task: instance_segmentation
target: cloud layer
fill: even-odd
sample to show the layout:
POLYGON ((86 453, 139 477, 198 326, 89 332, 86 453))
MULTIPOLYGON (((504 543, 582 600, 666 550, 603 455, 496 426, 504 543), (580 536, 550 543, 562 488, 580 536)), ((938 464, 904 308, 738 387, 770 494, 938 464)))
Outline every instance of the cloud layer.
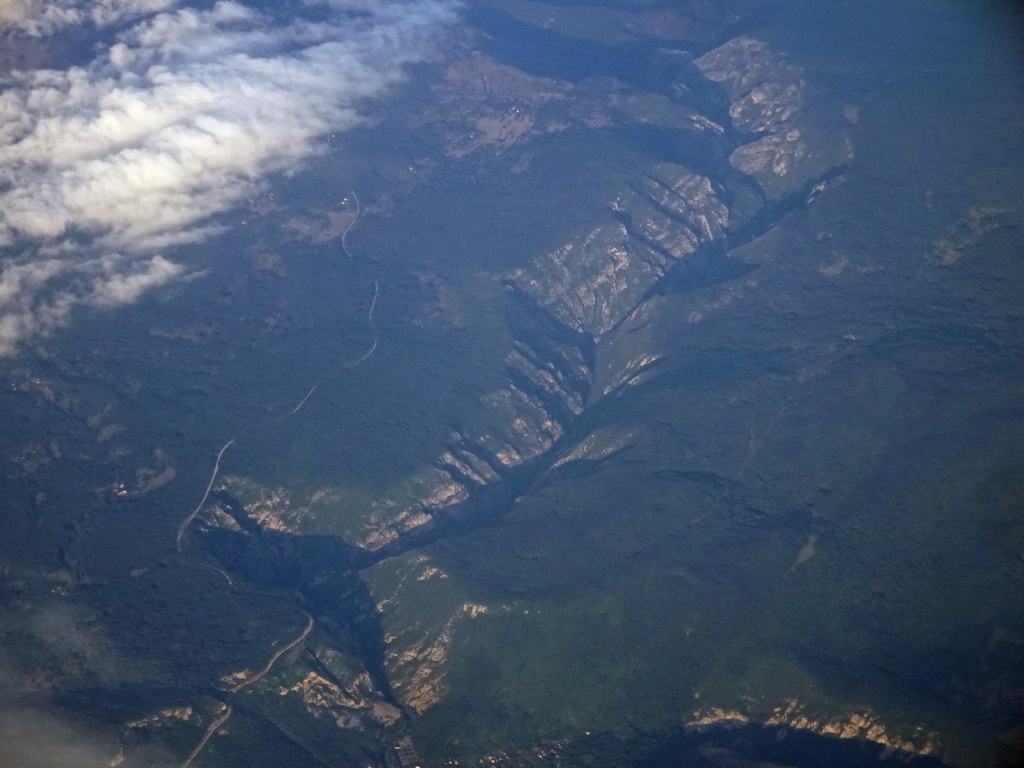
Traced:
POLYGON ((91 3, 80 0, 0 0, 0 27, 7 26, 15 27, 35 37, 46 35, 62 27, 90 23, 100 26, 106 26, 130 18, 161 11, 175 4, 176 0, 95 0, 91 3))
POLYGON ((4 256, 0 276, 0 355, 12 353, 21 341, 65 323, 75 304, 83 302, 108 306, 134 301, 145 289, 177 276, 182 270, 157 252, 186 242, 197 242, 220 230, 214 216, 235 206, 268 174, 292 169, 317 151, 319 137, 357 123, 359 101, 380 94, 400 79, 405 65, 423 58, 436 43, 438 32, 455 20, 454 4, 448 0, 303 0, 284 23, 234 0, 223 0, 208 8, 170 7, 175 0, 104 0, 88 3, 71 0, 0 0, 0 23, 39 36, 66 25, 121 25, 112 42, 87 67, 9 73, 0 96, 0 243, 4 256))

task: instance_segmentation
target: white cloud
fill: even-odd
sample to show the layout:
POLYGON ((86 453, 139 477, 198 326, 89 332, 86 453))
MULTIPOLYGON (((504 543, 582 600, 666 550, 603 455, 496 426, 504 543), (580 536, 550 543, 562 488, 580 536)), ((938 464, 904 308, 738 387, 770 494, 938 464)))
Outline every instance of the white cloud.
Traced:
POLYGON ((58 28, 81 22, 81 12, 58 1, 52 3, 45 0, 0 0, 0 30, 4 27, 16 27, 34 36, 46 34, 58 28))
MULTIPOLYGON (((46 693, 31 682, 33 675, 43 671, 22 667, 0 649, 0 766, 14 768, 109 768, 117 763, 119 747, 115 733, 98 733, 73 725, 48 706, 46 693)), ((85 672, 89 680, 113 683, 136 679, 131 666, 120 657, 90 619, 89 614, 65 603, 52 605, 10 619, 16 632, 28 635, 50 661, 45 671, 60 681, 85 672)), ((170 757, 159 751, 160 764, 174 765, 170 757)))
POLYGON ((32 262, 9 264, 0 271, 0 357, 13 354, 22 340, 41 333, 47 333, 65 322, 73 300, 69 298, 52 297, 47 299, 39 294, 45 293, 45 286, 70 268, 71 264, 67 260, 50 258, 32 262))
POLYGON ((183 267, 158 255, 146 262, 133 264, 134 271, 129 273, 123 272, 116 259, 110 259, 113 263, 105 275, 94 282, 91 299, 97 304, 110 307, 134 302, 149 288, 160 285, 182 273, 183 267))
POLYGON ((0 765, 22 768, 109 768, 114 757, 99 739, 53 716, 37 710, 20 707, 12 710, 0 709, 0 765))
POLYGON ((290 171, 316 152, 320 136, 357 124, 359 101, 380 94, 401 78, 404 65, 422 59, 435 43, 438 31, 455 20, 451 0, 303 0, 290 22, 276 25, 263 13, 233 0, 223 0, 206 9, 182 8, 163 11, 173 0, 103 0, 99 2, 0 0, 0 20, 39 35, 64 23, 107 24, 146 15, 120 31, 115 41, 86 67, 10 74, 0 97, 0 243, 9 252, 0 277, 0 354, 9 354, 19 341, 60 324, 72 305, 82 301, 107 305, 133 301, 142 291, 178 274, 167 259, 153 260, 155 250, 204 239, 219 229, 215 217, 251 194, 267 174, 290 171), (60 263, 43 270, 23 254, 9 255, 26 242, 64 242, 84 234, 91 238, 91 256, 73 248, 49 249, 60 263), (41 274, 77 284, 53 296, 53 282, 41 274), (302 14, 311 6, 320 6, 316 20, 302 14), (100 251, 126 255, 98 260, 100 251))
POLYGON ((0 0, 0 27, 15 27, 33 36, 43 36, 63 27, 90 22, 98 26, 106 26, 129 18, 162 11, 176 4, 176 0, 93 0, 89 3, 84 0, 0 0))

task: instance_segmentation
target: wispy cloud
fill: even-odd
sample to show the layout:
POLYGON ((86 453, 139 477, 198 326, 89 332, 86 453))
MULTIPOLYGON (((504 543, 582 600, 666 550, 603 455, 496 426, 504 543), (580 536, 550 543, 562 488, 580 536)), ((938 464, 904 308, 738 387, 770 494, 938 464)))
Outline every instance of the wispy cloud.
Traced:
POLYGON ((0 707, 0 765, 22 768, 110 768, 112 756, 100 741, 89 734, 49 714, 28 708, 5 710, 0 707))
POLYGON ((48 660, 44 666, 23 668, 0 649, 0 766, 23 768, 110 768, 118 752, 116 740, 70 723, 54 709, 48 695, 49 686, 55 682, 85 673, 95 682, 115 682, 132 678, 130 667, 116 652, 91 620, 88 612, 64 603, 53 603, 11 619, 7 628, 42 649, 40 657, 48 660))
POLYGON ((450 0, 308 0, 292 3, 293 15, 281 23, 281 7, 271 16, 233 0, 224 0, 204 9, 171 6, 173 0, 103 0, 99 2, 0 0, 0 21, 39 36, 66 24, 123 24, 115 39, 87 67, 9 73, 0 96, 0 244, 6 254, 0 277, 0 354, 11 354, 19 342, 64 323, 74 305, 84 302, 108 306, 133 301, 144 291, 182 271, 156 252, 182 243, 197 242, 219 231, 216 215, 233 207, 269 174, 292 170, 317 151, 319 137, 357 124, 359 101, 378 95, 400 79, 405 65, 423 58, 436 43, 439 31, 455 20, 455 6, 450 0))
POLYGON ((88 23, 105 26, 130 18, 161 11, 175 4, 177 0, 96 0, 89 2, 82 0, 0 0, 0 26, 16 27, 33 36, 43 36, 63 27, 88 23))

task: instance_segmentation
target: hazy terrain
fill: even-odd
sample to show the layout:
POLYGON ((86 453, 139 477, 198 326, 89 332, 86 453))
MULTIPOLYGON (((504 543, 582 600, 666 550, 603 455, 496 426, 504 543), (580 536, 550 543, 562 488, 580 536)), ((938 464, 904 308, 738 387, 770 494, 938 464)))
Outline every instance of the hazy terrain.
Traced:
MULTIPOLYGON (((59 290, 76 297, 74 320, 18 338, 16 351, 1 361, 0 724, 0 760, 25 765, 181 765, 220 716, 231 713, 196 758, 196 766, 509 765, 875 765, 879 756, 923 765, 1010 766, 1024 748, 1023 306, 1024 80, 1015 12, 1006 4, 753 2, 484 2, 469 3, 390 89, 355 102, 363 119, 319 134, 319 156, 268 170, 264 185, 215 216, 223 232, 167 250, 182 271, 124 307, 88 300, 71 274, 59 290)), ((58 34, 46 55, 73 59, 58 34)))

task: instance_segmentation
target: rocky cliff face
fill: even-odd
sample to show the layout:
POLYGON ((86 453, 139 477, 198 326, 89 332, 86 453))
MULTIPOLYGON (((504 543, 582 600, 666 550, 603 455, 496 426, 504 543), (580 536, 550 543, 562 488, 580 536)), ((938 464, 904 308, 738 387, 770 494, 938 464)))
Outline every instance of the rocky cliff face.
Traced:
POLYGON ((592 438, 587 433, 588 415, 619 387, 635 382, 659 360, 654 345, 628 343, 626 356, 615 355, 607 336, 628 319, 645 312, 650 299, 713 263, 730 263, 729 247, 770 228, 781 213, 810 199, 853 158, 850 140, 842 128, 841 105, 819 99, 809 108, 808 86, 798 70, 758 41, 741 37, 715 49, 694 62, 700 73, 726 92, 732 124, 725 127, 706 121, 715 134, 740 143, 729 156, 733 170, 714 180, 678 164, 662 162, 643 167, 629 185, 608 200, 604 221, 596 222, 563 245, 505 276, 515 342, 505 361, 506 387, 481 396, 434 465, 412 479, 402 497, 377 501, 358 545, 374 550, 389 544, 391 553, 402 548, 398 538, 435 523, 450 514, 466 524, 479 504, 493 513, 556 464, 571 461, 579 444, 592 438), (753 169, 753 157, 772 157, 753 169), (485 490, 507 484, 508 491, 485 490))
MULTIPOLYGON (((587 472, 631 446, 639 429, 609 425, 607 414, 626 389, 657 375, 663 349, 640 330, 659 312, 659 295, 681 289, 751 268, 730 249, 770 229, 784 212, 805 202, 853 158, 837 103, 811 98, 802 74, 764 43, 740 37, 681 67, 679 78, 668 85, 668 93, 721 91, 713 98, 727 104, 724 126, 694 111, 692 96, 678 100, 679 122, 714 137, 728 163, 710 174, 666 161, 647 163, 606 200, 602 218, 588 223, 563 244, 502 276, 506 292, 504 309, 514 336, 503 367, 504 386, 481 396, 467 411, 436 459, 400 484, 401 492, 375 500, 354 542, 376 565, 365 573, 382 620, 383 663, 389 689, 410 714, 423 715, 445 700, 451 689, 452 667, 479 617, 529 615, 531 609, 519 600, 476 602, 423 547, 501 520, 521 496, 542 488, 553 474, 565 475, 577 464, 587 472)), ((339 723, 372 716, 373 701, 361 706, 372 714, 356 717, 354 700, 316 669, 281 691, 301 697, 315 718, 327 713, 339 723)), ((277 492, 254 489, 238 478, 231 483, 253 500, 248 506, 259 527, 295 534, 307 529, 302 513, 277 492)), ((221 557, 236 569, 263 559, 252 546, 220 545, 221 557)), ((323 492, 317 517, 330 517, 330 493, 323 492)), ((211 523, 238 532, 239 526, 223 515, 211 523)), ((268 566, 257 566, 251 577, 267 579, 268 566)), ((316 555, 285 554, 297 563, 316 555)), ((317 582, 334 579, 326 572, 315 576, 317 582)))

